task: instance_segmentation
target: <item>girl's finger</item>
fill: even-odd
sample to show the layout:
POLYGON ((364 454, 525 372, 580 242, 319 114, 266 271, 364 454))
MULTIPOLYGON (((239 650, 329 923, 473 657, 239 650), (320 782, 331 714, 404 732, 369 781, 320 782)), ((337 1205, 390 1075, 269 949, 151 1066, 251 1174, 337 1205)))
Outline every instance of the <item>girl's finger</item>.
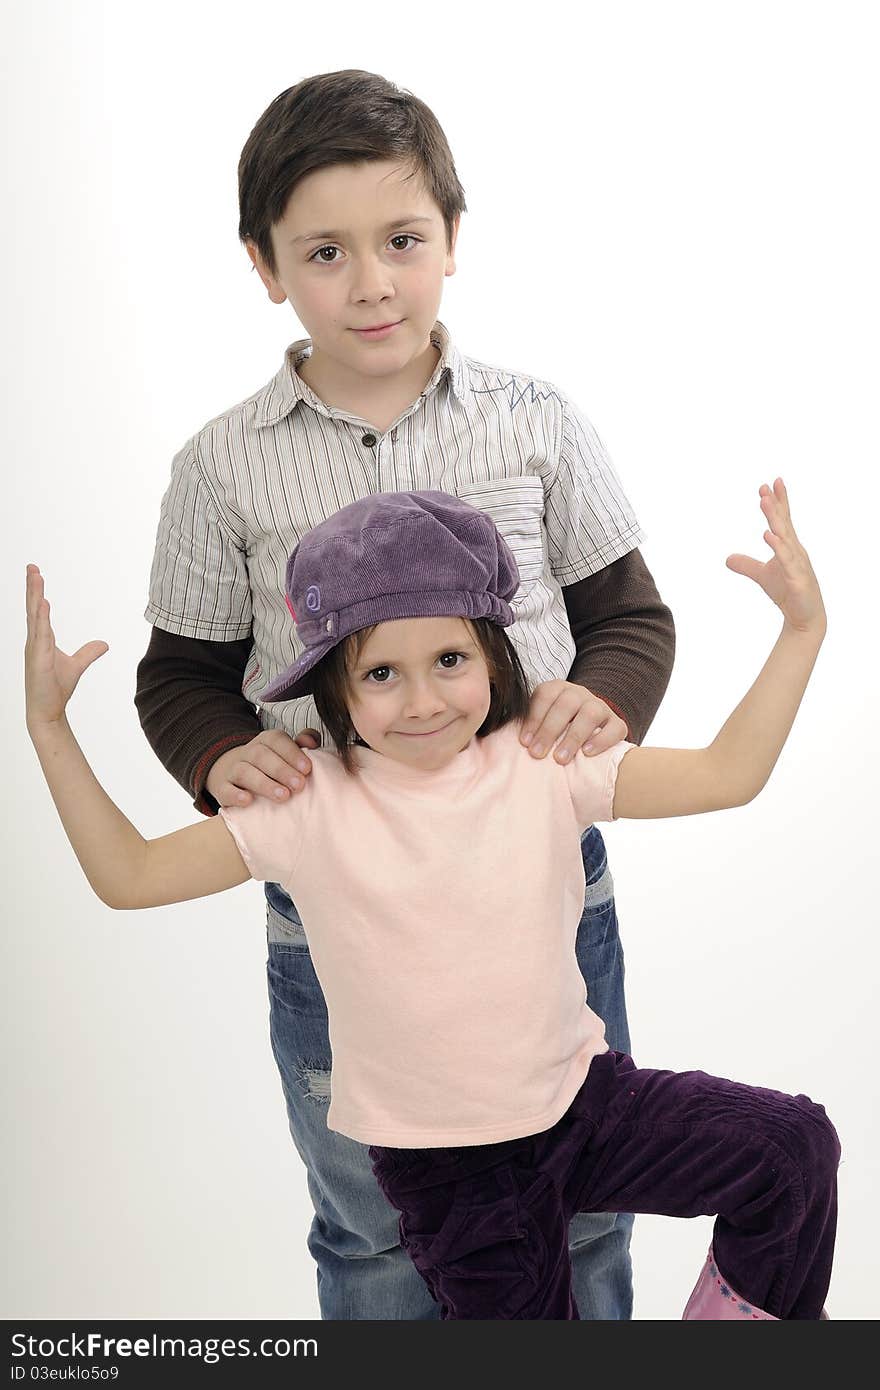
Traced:
POLYGON ((797 557, 797 549, 787 538, 776 535, 768 530, 764 535, 764 540, 774 552, 775 558, 786 575, 790 575, 795 569, 797 557))
POLYGON ((781 509, 786 522, 790 523, 791 519, 789 501, 786 487, 781 477, 779 477, 774 481, 773 492, 775 497, 781 509))
POLYGON ((50 604, 44 597, 40 602, 38 610, 38 635, 44 640, 53 638, 50 619, 50 604))
POLYGON ((788 578, 796 572, 799 549, 786 538, 777 536, 768 531, 764 533, 764 538, 767 543, 774 551, 775 557, 788 578))
POLYGON ((771 494, 767 494, 762 500, 761 507, 766 519, 776 534, 782 536, 787 536, 793 534, 790 518, 787 514, 785 509, 780 503, 778 498, 771 494))
POLYGON ((795 531, 791 524, 791 510, 788 504, 788 494, 780 477, 773 483, 773 489, 767 488, 766 484, 760 490, 760 509, 769 521, 772 516, 774 531, 795 531))
POLYGON ((26 593, 26 609, 29 625, 32 627, 36 620, 38 606, 42 595, 42 579, 36 566, 28 565, 27 570, 26 593))
POLYGON ((727 567, 734 572, 741 574, 760 584, 765 568, 765 563, 743 553, 735 553, 728 556, 726 562, 727 567))
POLYGON ((108 644, 99 640, 94 640, 84 645, 74 653, 71 658, 77 668, 80 675, 92 664, 109 650, 108 644))

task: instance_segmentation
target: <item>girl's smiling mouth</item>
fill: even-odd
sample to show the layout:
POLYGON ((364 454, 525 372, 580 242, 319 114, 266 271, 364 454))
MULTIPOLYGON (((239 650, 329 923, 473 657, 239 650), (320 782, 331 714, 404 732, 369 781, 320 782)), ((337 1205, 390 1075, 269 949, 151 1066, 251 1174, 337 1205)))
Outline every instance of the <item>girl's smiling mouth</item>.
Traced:
POLYGON ((392 731, 400 736, 410 738, 426 738, 443 732, 449 728, 457 721, 454 719, 442 727, 434 730, 416 732, 414 731, 392 731))

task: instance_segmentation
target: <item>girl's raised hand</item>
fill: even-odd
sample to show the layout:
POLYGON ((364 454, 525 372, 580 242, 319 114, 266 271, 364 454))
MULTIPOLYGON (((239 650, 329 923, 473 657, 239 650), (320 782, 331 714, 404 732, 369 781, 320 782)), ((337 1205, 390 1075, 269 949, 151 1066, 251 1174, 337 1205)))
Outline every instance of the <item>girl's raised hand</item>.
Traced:
POLYGON ((781 610, 787 624, 795 630, 813 633, 824 633, 827 621, 821 592, 807 553, 798 539, 791 520, 787 492, 782 479, 777 477, 772 488, 763 483, 759 490, 761 508, 769 527, 764 533, 764 539, 773 551, 773 557, 765 563, 743 554, 731 554, 726 561, 727 567, 754 580, 781 610))
POLYGON ((25 655, 26 718, 29 729, 56 722, 62 718, 66 706, 83 672, 109 649, 103 641, 90 641, 70 656, 57 648, 49 618, 49 604, 44 595, 43 579, 37 565, 27 565, 26 589, 27 635, 25 655))

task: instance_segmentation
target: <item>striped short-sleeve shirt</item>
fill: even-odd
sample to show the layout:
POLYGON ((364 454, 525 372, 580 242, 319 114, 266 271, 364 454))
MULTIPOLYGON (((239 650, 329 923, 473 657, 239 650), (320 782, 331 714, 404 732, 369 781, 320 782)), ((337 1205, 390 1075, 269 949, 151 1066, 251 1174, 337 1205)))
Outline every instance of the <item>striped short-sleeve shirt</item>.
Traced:
MULTIPOLYGON (((308 529, 350 502, 375 492, 432 489, 450 492, 490 514, 515 555, 522 582, 513 603, 516 622, 508 629, 531 683, 566 677, 576 654, 560 589, 594 573, 638 546, 643 537, 603 445, 590 424, 553 384, 462 356, 439 321, 431 333, 441 358, 420 396, 381 434, 365 420, 322 403, 296 371, 311 349, 309 339, 292 344, 277 375, 253 396, 205 425, 176 456, 162 505, 146 617, 153 625, 180 635, 222 642, 254 637, 243 679, 242 694, 259 705, 260 691, 295 659, 301 648, 283 595, 286 558, 308 529)), ((259 706, 263 727, 283 727, 290 735, 320 724, 311 697, 259 706)))

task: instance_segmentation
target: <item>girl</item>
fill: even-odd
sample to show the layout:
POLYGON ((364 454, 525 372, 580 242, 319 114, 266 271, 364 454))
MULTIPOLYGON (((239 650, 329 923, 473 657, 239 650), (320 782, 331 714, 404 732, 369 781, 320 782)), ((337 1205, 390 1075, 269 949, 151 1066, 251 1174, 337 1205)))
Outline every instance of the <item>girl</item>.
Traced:
POLYGON ((792 526, 784 484, 759 489, 771 560, 732 556, 727 565, 759 583, 784 614, 782 633, 756 682, 707 749, 681 751, 619 744, 604 754, 567 761, 533 760, 517 739, 529 692, 507 634, 518 578, 513 557, 487 515, 442 492, 377 494, 344 508, 305 537, 288 562, 286 587, 303 653, 260 697, 265 702, 312 693, 338 751, 317 750, 305 791, 281 804, 262 800, 153 841, 145 841, 99 787, 67 724, 64 709, 84 669, 108 648, 94 641, 70 657, 55 648, 40 571, 28 566, 27 726, 69 839, 96 893, 112 908, 156 906, 209 894, 254 878, 279 882, 296 897, 329 1010, 334 1064, 329 1126, 367 1145, 378 1183, 399 1213, 403 1244, 447 1318, 573 1319, 567 1224, 578 1210, 717 1215, 713 1245, 683 1316, 696 1319, 818 1319, 828 1287, 836 1219, 837 1137, 822 1108, 811 1101, 704 1075, 646 1070, 606 1046, 602 1021, 587 1007, 573 945, 585 889, 579 836, 594 820, 678 816, 745 804, 763 787, 786 740, 827 624, 818 583, 792 526))

